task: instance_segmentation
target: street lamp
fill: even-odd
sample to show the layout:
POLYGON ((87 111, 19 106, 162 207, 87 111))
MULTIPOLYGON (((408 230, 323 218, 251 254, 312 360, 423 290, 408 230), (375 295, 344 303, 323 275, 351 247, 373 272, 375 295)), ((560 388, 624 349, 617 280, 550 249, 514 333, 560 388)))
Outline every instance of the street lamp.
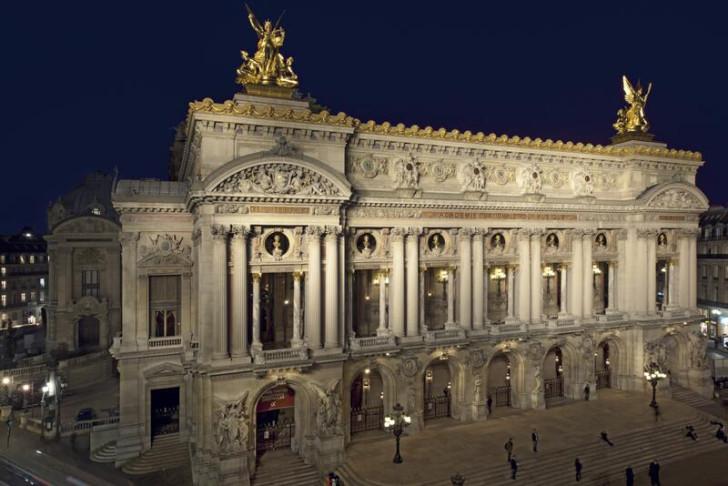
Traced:
POLYGON ((392 431, 396 439, 396 451, 393 462, 398 464, 403 462, 400 452, 400 437, 405 427, 411 424, 411 417, 404 413, 404 409, 401 404, 398 403, 394 405, 392 414, 385 416, 384 423, 385 429, 392 431))
POLYGON ((660 370, 659 366, 655 363, 651 363, 645 370, 644 375, 647 381, 651 384, 652 388, 652 400, 649 407, 657 408, 656 393, 656 389, 658 382, 667 377, 665 373, 660 370))

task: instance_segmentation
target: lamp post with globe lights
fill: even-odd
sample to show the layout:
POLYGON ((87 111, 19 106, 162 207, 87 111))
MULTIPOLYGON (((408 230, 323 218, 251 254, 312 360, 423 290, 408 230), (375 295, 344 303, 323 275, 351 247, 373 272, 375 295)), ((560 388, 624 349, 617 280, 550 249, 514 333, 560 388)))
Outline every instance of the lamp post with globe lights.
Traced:
POLYGON ((649 407, 657 408, 656 393, 656 387, 659 382, 667 377, 665 373, 661 371, 660 367, 655 363, 651 363, 645 370, 644 375, 647 381, 651 384, 652 388, 652 400, 649 407))
POLYGON ((410 425, 411 421, 411 417, 404 413, 404 409, 401 404, 397 403, 393 408, 393 413, 384 417, 384 428, 392 431, 396 439, 396 451, 393 462, 398 464, 404 462, 400 454, 400 437, 406 426, 410 425))

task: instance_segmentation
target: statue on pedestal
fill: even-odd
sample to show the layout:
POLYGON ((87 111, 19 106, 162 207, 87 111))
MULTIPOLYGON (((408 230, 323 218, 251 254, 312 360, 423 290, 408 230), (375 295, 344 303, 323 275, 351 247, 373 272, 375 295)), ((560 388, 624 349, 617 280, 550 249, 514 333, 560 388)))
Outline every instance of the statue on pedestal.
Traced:
POLYGON ((623 135, 631 133, 636 133, 647 134, 650 127, 646 117, 644 109, 652 88, 652 83, 649 84, 645 93, 640 83, 634 88, 627 77, 623 75, 622 79, 625 96, 625 101, 630 105, 617 111, 617 119, 613 126, 619 135, 623 135))

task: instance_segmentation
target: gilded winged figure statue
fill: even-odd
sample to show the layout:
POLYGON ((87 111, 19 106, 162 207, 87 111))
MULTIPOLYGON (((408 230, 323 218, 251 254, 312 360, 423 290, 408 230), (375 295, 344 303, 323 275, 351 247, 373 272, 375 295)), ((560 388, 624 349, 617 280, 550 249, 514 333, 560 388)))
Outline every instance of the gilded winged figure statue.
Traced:
POLYGON ((625 96, 625 100, 629 106, 620 109, 617 113, 617 119, 613 126, 619 134, 633 133, 636 132, 647 133, 650 127, 646 117, 644 108, 646 104, 652 88, 652 83, 649 84, 645 93, 640 83, 634 88, 627 77, 623 75, 622 79, 625 96))
POLYGON ((268 19, 261 23, 246 3, 250 25, 258 36, 257 48, 252 57, 245 51, 241 51, 243 63, 237 70, 237 83, 244 85, 275 85, 288 88, 295 88, 298 84, 298 78, 292 68, 293 62, 293 57, 286 58, 279 52, 285 41, 285 30, 280 25, 280 17, 275 25, 268 19))

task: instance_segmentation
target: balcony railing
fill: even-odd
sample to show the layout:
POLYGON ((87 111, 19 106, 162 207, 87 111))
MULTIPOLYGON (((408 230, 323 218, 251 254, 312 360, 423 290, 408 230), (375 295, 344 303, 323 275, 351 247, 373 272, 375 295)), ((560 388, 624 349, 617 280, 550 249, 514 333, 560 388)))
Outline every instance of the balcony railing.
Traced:
POLYGON ((392 335, 385 335, 383 336, 378 336, 356 337, 350 339, 350 346, 353 351, 358 351, 376 349, 396 347, 396 338, 392 335))
POLYGON ((148 341, 148 347, 151 349, 163 348, 174 347, 178 347, 182 346, 182 336, 172 336, 170 337, 166 337, 150 338, 148 341))
POLYGON ((304 361, 308 359, 308 349, 300 347, 302 348, 289 348, 283 349, 265 350, 254 353, 253 357, 255 364, 271 364, 291 362, 304 361))

